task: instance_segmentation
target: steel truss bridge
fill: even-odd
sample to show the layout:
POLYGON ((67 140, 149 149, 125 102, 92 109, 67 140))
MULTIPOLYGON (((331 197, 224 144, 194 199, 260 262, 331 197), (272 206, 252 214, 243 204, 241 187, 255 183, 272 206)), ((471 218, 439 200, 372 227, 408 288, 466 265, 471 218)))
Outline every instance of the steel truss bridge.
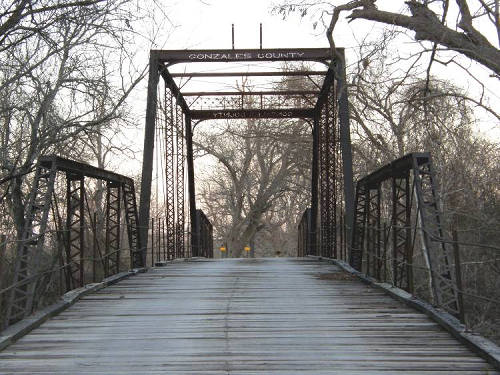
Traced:
POLYGON ((409 154, 354 182, 343 49, 284 49, 234 50, 151 50, 140 198, 140 206, 136 204, 134 181, 125 176, 56 156, 43 156, 38 161, 26 213, 25 228, 17 246, 13 283, 0 291, 3 328, 0 343, 0 373, 24 373, 323 374, 493 374, 500 364, 500 349, 492 343, 465 332, 460 265, 456 243, 446 239, 431 155, 425 152, 409 154), (299 118, 311 126, 312 139, 310 204, 298 221, 298 259, 235 259, 213 260, 213 228, 209 217, 196 206, 193 132, 200 121, 232 119, 279 119, 299 118), (265 85, 261 88, 186 90, 192 82, 213 82, 235 79, 295 79, 311 81, 314 90, 265 85), (90 180, 105 185, 105 220, 100 227, 86 197, 86 185, 90 180), (155 167, 164 169, 164 220, 155 222, 151 198, 155 167), (198 67, 222 63, 229 65, 248 64, 255 70, 204 70, 198 67), (56 248, 56 261, 49 264, 42 258, 48 242, 56 248), (155 148, 162 150, 162 163, 155 166, 155 148), (99 230, 104 231, 104 245, 98 246, 99 230), (292 70, 278 64, 302 63, 292 70), (63 295, 63 299, 51 305, 54 295, 63 295), (63 194, 65 202, 56 201, 63 194))

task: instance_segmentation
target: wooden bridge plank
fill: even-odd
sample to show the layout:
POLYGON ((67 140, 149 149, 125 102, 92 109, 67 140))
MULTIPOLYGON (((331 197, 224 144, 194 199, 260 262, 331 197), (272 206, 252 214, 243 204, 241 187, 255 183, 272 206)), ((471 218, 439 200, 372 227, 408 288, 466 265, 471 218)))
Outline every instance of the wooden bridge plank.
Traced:
POLYGON ((80 374, 248 374, 310 374, 317 375, 348 374, 352 375, 403 374, 493 374, 497 373, 484 361, 462 345, 425 316, 392 299, 383 293, 355 280, 342 280, 336 277, 340 271, 336 266, 305 259, 258 259, 252 260, 197 261, 172 264, 126 280, 87 297, 0 353, 0 373, 33 374, 63 373, 80 374))

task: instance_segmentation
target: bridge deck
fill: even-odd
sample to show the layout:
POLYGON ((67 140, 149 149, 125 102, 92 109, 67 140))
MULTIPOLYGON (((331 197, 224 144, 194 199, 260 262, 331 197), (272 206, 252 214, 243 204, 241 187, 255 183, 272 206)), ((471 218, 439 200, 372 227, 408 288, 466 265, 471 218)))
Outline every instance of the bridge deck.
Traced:
POLYGON ((490 366, 455 340, 427 317, 390 298, 381 292, 349 277, 333 265, 305 259, 250 259, 237 260, 178 262, 126 280, 87 297, 0 353, 0 373, 133 374, 326 374, 495 374, 490 366))

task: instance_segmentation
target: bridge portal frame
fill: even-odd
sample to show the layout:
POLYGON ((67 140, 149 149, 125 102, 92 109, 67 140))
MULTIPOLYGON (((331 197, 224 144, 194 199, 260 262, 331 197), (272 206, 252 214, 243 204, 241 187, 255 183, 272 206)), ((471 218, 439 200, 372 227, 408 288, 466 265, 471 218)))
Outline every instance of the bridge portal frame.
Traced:
MULTIPOLYGON (((191 256, 201 256, 198 235, 200 231, 196 206, 193 151, 193 122, 215 119, 256 118, 301 118, 312 122, 313 147, 311 185, 311 229, 305 252, 310 255, 337 255, 336 242, 337 223, 336 218, 336 206, 338 199, 339 161, 334 157, 337 151, 341 156, 345 216, 339 220, 346 225, 346 238, 350 240, 353 223, 354 195, 348 101, 346 82, 344 49, 338 48, 334 51, 328 48, 300 48, 296 49, 227 49, 205 50, 151 50, 150 55, 142 173, 139 214, 139 225, 142 239, 148 239, 155 136, 158 105, 158 88, 161 76, 175 109, 165 113, 165 123, 171 128, 176 127, 176 138, 185 137, 185 155, 178 150, 176 155, 168 146, 170 139, 166 140, 167 190, 167 231, 176 229, 176 239, 171 239, 167 245, 173 253, 183 239, 179 239, 179 226, 184 224, 184 203, 177 194, 168 195, 169 186, 176 186, 178 192, 184 188, 184 172, 169 172, 168 165, 184 165, 184 156, 187 169, 188 199, 191 228, 191 256), (303 90, 244 92, 213 92, 208 91, 183 93, 174 78, 212 77, 255 76, 310 76, 324 75, 323 85, 319 91, 303 90), (327 71, 310 70, 299 71, 217 72, 170 73, 169 68, 178 63, 211 62, 221 63, 240 62, 285 62, 289 61, 310 62, 320 62, 327 66, 327 71), (208 109, 192 109, 185 98, 192 97, 202 97, 226 96, 241 97, 240 108, 208 109), (279 109, 262 107, 262 98, 268 95, 287 97, 294 96, 315 97, 311 105, 307 107, 279 109), (249 95, 260 96, 261 108, 245 108, 244 97, 249 95), (322 249, 318 249, 318 215, 321 220, 322 249), (178 117, 179 109, 182 114, 182 121, 178 117)), ((143 240, 141 252, 145 263, 147 248, 147 240, 143 240)))

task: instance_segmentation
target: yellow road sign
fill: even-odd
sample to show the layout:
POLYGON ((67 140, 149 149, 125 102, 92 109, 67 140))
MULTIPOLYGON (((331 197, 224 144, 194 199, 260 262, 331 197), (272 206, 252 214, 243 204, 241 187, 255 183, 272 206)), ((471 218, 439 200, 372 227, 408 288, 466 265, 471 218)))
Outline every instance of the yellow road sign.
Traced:
POLYGON ((248 246, 246 246, 245 245, 244 250, 248 252, 249 251, 252 249, 248 246))

